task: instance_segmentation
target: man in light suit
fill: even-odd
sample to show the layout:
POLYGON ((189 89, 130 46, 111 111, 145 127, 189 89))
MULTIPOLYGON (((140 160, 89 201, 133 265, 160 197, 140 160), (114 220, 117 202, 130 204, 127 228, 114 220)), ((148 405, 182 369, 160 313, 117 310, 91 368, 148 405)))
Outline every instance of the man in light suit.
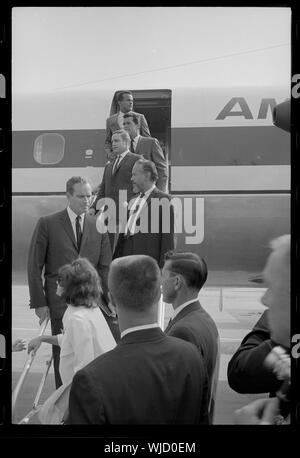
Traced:
POLYGON ((132 182, 134 194, 139 192, 138 197, 131 201, 127 223, 120 233, 113 256, 114 259, 118 257, 127 256, 133 254, 143 254, 152 256, 162 268, 164 261, 164 256, 167 251, 174 249, 174 210, 169 195, 157 189, 155 185, 158 177, 157 171, 154 162, 140 158, 134 165, 132 171, 132 182))
POLYGON ((115 158, 113 162, 108 162, 105 167, 101 184, 97 196, 90 209, 89 212, 92 215, 102 211, 104 206, 104 202, 103 199, 108 198, 112 199, 115 204, 115 220, 112 213, 110 214, 109 231, 109 236, 112 248, 114 246, 115 236, 118 232, 119 220, 119 212, 120 206, 122 206, 133 197, 134 193, 132 189, 131 181, 132 169, 134 164, 140 157, 136 154, 134 154, 129 151, 130 143, 130 138, 128 134, 125 130, 120 129, 120 130, 115 131, 112 137, 112 145, 115 158), (127 193, 124 196, 120 194, 120 190, 127 193))
POLYGON ((164 192, 168 191, 167 190, 168 174, 168 165, 161 147, 157 139, 152 137, 145 137, 140 135, 139 126, 139 121, 137 116, 133 112, 129 112, 124 115, 124 129, 129 133, 131 140, 131 151, 137 154, 142 155, 145 159, 150 160, 155 164, 158 174, 158 179, 156 184, 157 188, 164 192))
MULTIPOLYGON (((72 177, 66 184, 68 207, 62 211, 42 217, 38 221, 33 234, 29 250, 28 261, 28 279, 30 298, 30 308, 34 308, 41 324, 50 314, 52 335, 60 334, 63 327, 62 318, 67 306, 56 293, 58 274, 58 269, 63 265, 68 264, 79 257, 86 257, 98 271, 104 292, 107 292, 107 279, 108 267, 111 261, 111 250, 107 234, 100 235, 96 228, 95 219, 87 214, 92 195, 91 186, 87 180, 81 177, 72 177)), ((58 368, 59 364, 59 347, 53 347, 55 378, 57 387, 61 385, 61 381, 58 368)), ((103 313, 114 335, 118 339, 118 329, 109 316, 103 313)))
POLYGON ((195 347, 189 343, 173 337, 166 336, 159 327, 157 321, 158 304, 160 297, 160 271, 156 262, 147 255, 125 257, 113 261, 110 268, 108 282, 112 307, 116 308, 122 338, 114 349, 100 356, 75 374, 71 389, 69 401, 69 415, 65 424, 97 424, 101 425, 116 424, 200 424, 207 420, 207 380, 203 361, 195 347))
POLYGON ((162 272, 162 285, 163 301, 172 304, 174 310, 173 315, 165 331, 166 334, 177 337, 192 343, 196 346, 204 360, 207 371, 209 384, 209 420, 212 424, 219 367, 219 337, 217 328, 212 318, 202 307, 198 299, 198 295, 206 280, 207 276, 207 268, 204 260, 194 253, 180 253, 168 252, 165 257, 166 260, 162 272))
MULTIPOLYGON (((111 140, 112 135, 116 130, 123 129, 123 118, 126 113, 133 110, 133 97, 131 91, 121 91, 117 96, 117 100, 119 107, 119 112, 109 117, 106 121, 106 138, 104 147, 108 158, 114 158, 113 155, 111 140)), ((138 119, 140 129, 141 133, 144 137, 150 136, 149 128, 146 120, 143 114, 138 113, 134 112, 138 119)))

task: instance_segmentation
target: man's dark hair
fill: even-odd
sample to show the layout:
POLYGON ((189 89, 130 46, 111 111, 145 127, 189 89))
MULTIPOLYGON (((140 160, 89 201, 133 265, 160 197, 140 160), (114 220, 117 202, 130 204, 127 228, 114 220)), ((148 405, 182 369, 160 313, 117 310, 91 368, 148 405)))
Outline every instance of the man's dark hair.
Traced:
POLYGON ((125 116, 122 118, 126 119, 124 118, 130 118, 128 117, 132 118, 133 122, 138 126, 139 126, 139 120, 135 113, 131 112, 127 112, 127 113, 123 115, 125 116))
POLYGON ((123 100, 123 95, 126 94, 132 95, 132 92, 130 91, 122 91, 118 93, 117 96, 117 101, 119 102, 123 100))
POLYGON ((157 170, 155 165, 152 161, 141 158, 142 159, 138 159, 135 164, 141 165, 144 172, 148 172, 150 173, 150 177, 152 182, 156 183, 158 179, 158 175, 157 170))
POLYGON ((90 182, 86 178, 78 176, 73 176, 67 181, 66 186, 66 192, 72 195, 73 195, 74 189, 74 185, 78 183, 83 184, 88 184, 91 186, 90 182))
POLYGON ((109 272, 109 279, 110 291, 117 304, 127 309, 133 310, 137 312, 142 312, 150 308, 159 300, 161 294, 160 285, 160 270, 156 261, 149 256, 143 255, 133 255, 119 258, 112 262, 109 272))
POLYGON ((196 290, 200 291, 207 279, 208 272, 206 263, 203 258, 199 257, 197 254, 190 252, 176 252, 170 251, 165 254, 165 264, 168 260, 169 264, 168 270, 174 274, 179 274, 183 276, 185 280, 188 287, 196 290))

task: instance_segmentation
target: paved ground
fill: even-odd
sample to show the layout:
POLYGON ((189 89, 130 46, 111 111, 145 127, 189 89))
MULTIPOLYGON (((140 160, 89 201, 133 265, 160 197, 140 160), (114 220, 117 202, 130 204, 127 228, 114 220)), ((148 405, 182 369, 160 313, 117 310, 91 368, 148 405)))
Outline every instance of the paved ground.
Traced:
MULTIPOLYGON (((228 362, 244 336, 253 326, 260 316, 264 309, 259 300, 262 294, 262 289, 223 289, 223 299, 221 304, 220 297, 220 290, 211 288, 203 290, 200 295, 201 303, 214 319, 218 327, 221 340, 221 362, 217 395, 215 417, 215 424, 233 424, 233 414, 234 410, 256 398, 264 396, 246 395, 239 395, 229 388, 226 375, 228 362)), ((33 312, 28 307, 28 294, 27 287, 23 285, 13 286, 13 324, 12 335, 13 339, 19 337, 29 339, 39 334, 38 321, 33 312)), ((43 344, 36 357, 19 397, 16 408, 16 417, 18 421, 31 410, 32 404, 45 367, 45 363, 51 354, 49 345, 43 344)), ((12 362, 13 373, 12 378, 12 389, 16 385, 27 357, 26 351, 18 353, 13 353, 12 362)), ((42 395, 41 401, 47 398, 54 389, 53 371, 51 367, 42 395)), ((168 322, 171 312, 171 307, 167 305, 165 312, 164 323, 168 322)), ((31 423, 39 421, 32 419, 31 423)))

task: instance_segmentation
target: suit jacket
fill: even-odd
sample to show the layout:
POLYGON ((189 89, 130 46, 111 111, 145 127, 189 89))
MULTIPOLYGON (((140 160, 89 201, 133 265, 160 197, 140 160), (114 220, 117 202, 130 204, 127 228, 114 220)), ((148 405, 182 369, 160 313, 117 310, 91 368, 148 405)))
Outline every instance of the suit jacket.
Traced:
POLYGON ((209 314, 203 309, 198 300, 188 305, 176 315, 174 319, 170 322, 165 330, 166 335, 177 337, 192 343, 196 346, 204 361, 208 376, 210 407, 210 420, 212 421, 214 406, 214 399, 215 393, 212 393, 215 372, 215 371, 219 369, 219 334, 215 323, 209 314), (213 398, 212 401, 210 398, 212 394, 213 398))
POLYGON ((163 198, 170 201, 170 196, 162 192, 156 188, 154 188, 142 210, 137 221, 137 226, 141 221, 141 226, 146 223, 145 231, 136 233, 128 237, 124 233, 120 233, 113 256, 115 258, 136 254, 142 254, 152 256, 157 262, 161 268, 164 263, 164 256, 167 251, 174 249, 174 210, 172 204, 164 210, 161 206, 154 212, 150 207, 163 198), (155 227, 156 233, 152 232, 155 227))
POLYGON ((137 143, 135 151, 136 155, 137 154, 143 155, 145 159, 150 160, 154 162, 158 173, 158 180, 156 184, 157 188, 166 193, 168 177, 168 165, 163 152, 157 139, 156 138, 140 136, 137 143))
POLYGON ((129 152, 128 152, 118 165, 113 174, 112 171, 114 162, 108 162, 105 167, 101 184, 96 198, 91 207, 96 209, 98 200, 104 198, 104 197, 113 199, 116 205, 116 218, 117 224, 119 221, 119 190, 127 190, 127 201, 129 201, 134 195, 132 188, 131 178, 132 174, 132 169, 134 164, 140 157, 139 155, 129 152))
POLYGON ((264 361, 275 345, 271 340, 268 322, 268 311, 266 309, 250 333, 245 336, 240 346, 234 354, 229 362, 227 371, 228 383, 231 388, 239 393, 264 393, 268 392, 275 393, 280 387, 282 381, 278 380, 272 370, 264 365, 264 361))
POLYGON ((48 306, 50 310, 50 314, 51 318, 61 319, 66 309, 66 305, 56 293, 57 272, 62 265, 70 263, 79 257, 87 257, 97 270, 102 280, 102 287, 106 290, 108 267, 111 261, 111 250, 107 234, 99 234, 96 228, 95 219, 89 215, 85 215, 80 251, 78 251, 74 233, 72 227, 68 214, 67 209, 64 210, 57 213, 42 217, 38 221, 33 234, 29 250, 28 263, 27 269, 30 298, 30 308, 36 308, 44 306, 48 306), (44 285, 42 278, 43 268, 44 270, 44 285))
POLYGON ((206 413, 205 383, 207 382, 203 362, 193 345, 175 338, 166 336, 159 327, 132 332, 122 338, 114 349, 100 356, 74 375, 69 402, 69 415, 66 424, 199 424, 205 421, 206 413))
MULTIPOLYGON (((111 153, 111 139, 112 135, 115 131, 124 128, 119 125, 118 121, 118 117, 119 113, 117 113, 106 119, 106 138, 104 147, 107 154, 111 153)), ((144 115, 139 113, 133 112, 137 117, 139 121, 139 127, 141 135, 145 136, 146 137, 150 136, 150 132, 146 119, 144 115)))

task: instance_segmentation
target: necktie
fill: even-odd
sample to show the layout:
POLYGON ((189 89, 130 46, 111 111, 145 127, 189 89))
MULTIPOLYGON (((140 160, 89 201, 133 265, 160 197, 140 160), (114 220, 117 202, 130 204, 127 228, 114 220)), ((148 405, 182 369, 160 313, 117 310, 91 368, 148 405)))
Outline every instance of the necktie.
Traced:
POLYGON ((131 139, 130 151, 133 153, 135 153, 134 145, 134 141, 135 140, 131 139))
POLYGON ((120 154, 115 160, 113 167, 113 174, 115 173, 120 162, 121 158, 120 154))
POLYGON ((76 229, 76 233, 77 243, 78 251, 80 250, 82 234, 81 226, 80 221, 81 223, 81 217, 79 214, 76 218, 76 226, 75 224, 76 229))
POLYGON ((135 210, 132 210, 128 220, 127 227, 126 236, 130 235, 131 231, 133 228, 136 216, 135 216, 139 210, 141 203, 141 199, 146 195, 143 193, 144 192, 140 193, 138 198, 139 200, 134 209, 135 210))

